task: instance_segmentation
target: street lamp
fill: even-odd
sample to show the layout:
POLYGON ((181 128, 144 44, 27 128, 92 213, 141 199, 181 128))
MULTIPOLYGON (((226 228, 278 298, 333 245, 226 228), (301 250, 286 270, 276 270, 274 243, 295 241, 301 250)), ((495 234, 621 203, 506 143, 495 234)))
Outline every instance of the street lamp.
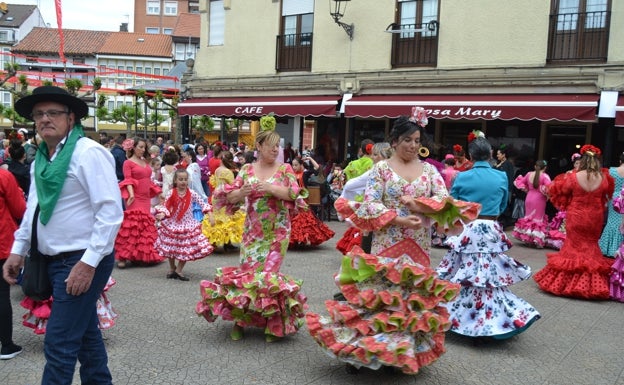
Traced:
POLYGON ((335 23, 342 27, 345 31, 351 40, 353 39, 354 27, 354 23, 347 24, 339 20, 344 16, 346 9, 347 5, 350 0, 330 0, 329 1, 330 16, 334 19, 335 23), (334 3, 332 7, 332 5, 332 1, 334 3))

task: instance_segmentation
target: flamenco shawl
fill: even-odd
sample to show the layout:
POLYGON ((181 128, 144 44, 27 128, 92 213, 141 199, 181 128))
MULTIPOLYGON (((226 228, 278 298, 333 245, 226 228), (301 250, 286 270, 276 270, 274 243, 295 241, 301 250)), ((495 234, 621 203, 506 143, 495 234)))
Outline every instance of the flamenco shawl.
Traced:
POLYGON ((364 366, 377 370, 383 365, 396 367, 408 374, 415 374, 423 367, 437 360, 445 351, 444 345, 445 333, 451 326, 448 312, 441 304, 452 300, 458 293, 461 286, 439 279, 433 268, 429 268, 429 257, 413 239, 406 239, 383 251, 377 256, 366 253, 357 246, 343 259, 341 268, 335 279, 346 301, 328 300, 325 304, 330 316, 322 316, 310 312, 305 315, 310 334, 321 347, 340 360, 358 367, 364 366))
POLYGON ((173 213, 177 212, 177 221, 181 221, 185 214, 188 210, 191 202, 191 195, 189 191, 181 198, 177 189, 173 189, 171 196, 167 200, 165 205, 169 212, 173 213))
POLYGON ((457 200, 450 196, 439 201, 429 197, 420 197, 415 199, 416 206, 421 213, 435 221, 437 227, 436 231, 447 233, 460 233, 463 227, 463 223, 472 221, 477 218, 481 208, 481 204, 472 202, 457 200))
POLYGON ((274 252, 268 255, 265 263, 244 264, 239 267, 226 267, 217 269, 214 281, 203 280, 200 284, 200 291, 202 298, 197 304, 195 310, 198 315, 203 317, 209 322, 213 322, 220 316, 225 320, 235 321, 239 325, 245 327, 251 326, 264 328, 266 334, 270 334, 280 337, 296 333, 303 324, 304 313, 307 308, 306 297, 300 291, 302 281, 294 279, 279 272, 282 257, 278 253, 274 252))

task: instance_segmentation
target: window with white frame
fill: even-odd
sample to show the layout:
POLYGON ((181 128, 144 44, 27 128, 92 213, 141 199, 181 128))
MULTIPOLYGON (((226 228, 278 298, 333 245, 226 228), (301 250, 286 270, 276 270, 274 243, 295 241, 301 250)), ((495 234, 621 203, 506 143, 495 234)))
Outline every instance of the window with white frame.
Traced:
POLYGON ((211 46, 223 45, 224 43, 225 17, 225 13, 223 5, 223 0, 210 0, 209 17, 209 34, 208 45, 211 46))
POLYGON ((10 54, 11 52, 11 48, 9 47, 2 47, 1 51, 0 60, 0 70, 4 70, 5 66, 5 64, 13 62, 10 54))
POLYGON ((150 15, 159 15, 160 13, 160 1, 148 0, 147 3, 147 14, 150 15))
POLYGON ((164 14, 168 16, 176 16, 178 13, 178 2, 176 1, 165 1, 164 6, 164 14))
POLYGON ((168 35, 172 35, 173 33, 173 28, 163 28, 163 34, 168 35))
POLYGON ((186 55, 186 44, 176 43, 175 46, 175 60, 184 60, 187 58, 186 55))
POLYGON ((148 34, 158 34, 159 32, 159 28, 157 27, 146 27, 145 32, 148 34))
POLYGON ((11 108, 12 106, 12 102, 11 93, 6 91, 2 91, 2 105, 6 108, 11 108))

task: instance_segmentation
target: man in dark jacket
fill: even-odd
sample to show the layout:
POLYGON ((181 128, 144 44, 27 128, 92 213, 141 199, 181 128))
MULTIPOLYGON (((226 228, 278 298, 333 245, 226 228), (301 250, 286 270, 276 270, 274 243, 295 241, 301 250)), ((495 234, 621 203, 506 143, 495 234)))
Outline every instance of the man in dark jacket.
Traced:
POLYGON ((115 138, 115 142, 110 151, 114 158, 115 162, 115 169, 118 182, 122 181, 124 179, 123 168, 123 164, 127 158, 126 156, 126 152, 123 150, 122 145, 124 139, 122 136, 118 136, 115 138))

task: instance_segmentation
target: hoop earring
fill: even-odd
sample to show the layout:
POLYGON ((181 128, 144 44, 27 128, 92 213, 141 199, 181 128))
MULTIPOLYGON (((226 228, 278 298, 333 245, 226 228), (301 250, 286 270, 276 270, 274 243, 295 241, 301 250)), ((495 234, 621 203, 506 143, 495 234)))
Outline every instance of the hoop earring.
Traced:
POLYGON ((423 146, 421 146, 418 151, 419 156, 423 157, 424 158, 428 157, 430 154, 430 152, 428 148, 423 146))

